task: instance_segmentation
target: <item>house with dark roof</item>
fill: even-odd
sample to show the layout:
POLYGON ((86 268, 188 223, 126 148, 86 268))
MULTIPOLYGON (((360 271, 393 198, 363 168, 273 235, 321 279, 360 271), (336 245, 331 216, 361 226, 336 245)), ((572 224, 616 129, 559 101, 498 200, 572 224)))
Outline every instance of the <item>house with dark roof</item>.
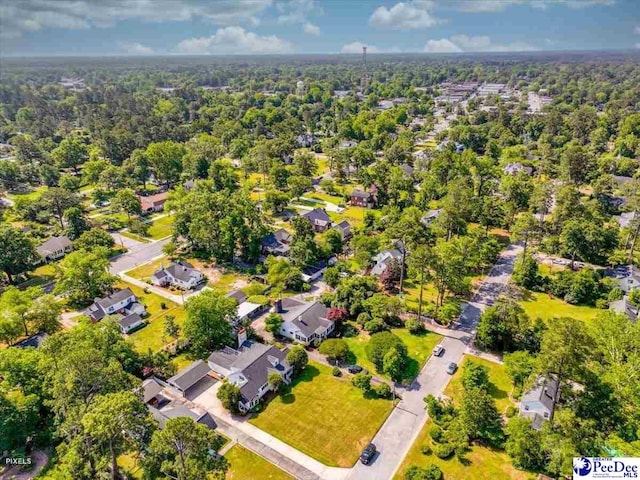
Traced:
POLYGON ((283 336, 305 345, 308 345, 316 341, 322 341, 331 335, 335 328, 335 323, 327 318, 328 312, 328 308, 323 304, 317 301, 309 302, 299 299, 287 298, 276 300, 274 308, 274 312, 282 316, 283 321, 279 333, 283 336))
POLYGON ((116 319, 122 333, 124 334, 128 334, 140 328, 145 325, 145 320, 137 313, 132 313, 123 317, 116 319))
POLYGON ((352 231, 351 226, 348 221, 344 220, 333 227, 340 233, 343 242, 349 240, 352 236, 353 235, 352 231))
POLYGON ((145 196, 138 195, 141 204, 142 214, 145 215, 156 212, 164 211, 164 205, 168 198, 168 192, 162 192, 153 195, 145 196))
POLYGON ((43 262, 53 261, 63 257, 73 249, 71 240, 66 236, 54 236, 36 248, 36 250, 41 257, 43 262))
POLYGON ((290 251, 290 244, 292 240, 292 235, 285 229, 282 228, 273 233, 266 235, 263 239, 261 248, 264 254, 271 254, 277 256, 288 256, 290 251))
POLYGON ((222 378, 240 388, 241 398, 239 402, 239 411, 246 412, 256 406, 265 395, 272 390, 268 380, 269 375, 273 373, 280 375, 286 384, 290 383, 293 371, 286 359, 287 350, 278 348, 247 340, 246 330, 242 329, 238 333, 238 345, 237 349, 226 347, 211 354, 208 359, 208 364, 212 371, 222 378))
POLYGON ((614 278, 623 292, 627 294, 633 290, 640 288, 640 269, 634 265, 626 265, 620 266, 608 272, 608 274, 614 278))
POLYGON ((359 189, 355 189, 351 192, 350 199, 350 204, 353 206, 357 206, 365 208, 372 208, 376 206, 377 200, 376 196, 373 192, 369 191, 364 191, 359 189))
POLYGON ((187 367, 176 374, 167 380, 167 384, 177 390, 183 397, 189 389, 193 387, 210 374, 211 370, 208 364, 201 360, 196 360, 187 367))
POLYGON ((524 393, 520 402, 520 409, 521 415, 532 420, 532 424, 535 429, 540 429, 544 421, 548 421, 553 415, 554 409, 559 396, 559 384, 557 378, 553 375, 549 375, 551 376, 538 378, 531 389, 524 393))
POLYGON ((152 274, 151 278, 151 282, 155 285, 163 287, 170 285, 182 289, 192 289, 204 281, 204 277, 202 273, 196 269, 189 263, 185 261, 175 261, 165 268, 162 264, 157 271, 152 274))
POLYGON ((311 223, 313 227, 316 232, 321 233, 331 228, 332 224, 331 220, 329 216, 326 211, 322 208, 315 208, 315 209, 302 213, 301 216, 308 219, 311 223))
POLYGON ((108 316, 114 316, 118 319, 132 314, 136 314, 142 317, 146 314, 145 306, 138 302, 136 297, 130 288, 117 290, 112 294, 102 298, 96 298, 93 304, 89 306, 85 313, 93 322, 97 322, 108 316))
POLYGON ((167 421, 173 418, 183 417, 187 417, 191 418, 195 421, 204 425, 211 429, 218 427, 213 418, 208 412, 196 410, 175 402, 165 390, 168 386, 165 382, 154 377, 143 380, 142 389, 143 400, 149 411, 159 424, 160 429, 164 428, 167 421))
POLYGON ((296 137, 296 146, 300 148, 310 148, 314 144, 316 140, 314 136, 311 134, 301 134, 296 137))

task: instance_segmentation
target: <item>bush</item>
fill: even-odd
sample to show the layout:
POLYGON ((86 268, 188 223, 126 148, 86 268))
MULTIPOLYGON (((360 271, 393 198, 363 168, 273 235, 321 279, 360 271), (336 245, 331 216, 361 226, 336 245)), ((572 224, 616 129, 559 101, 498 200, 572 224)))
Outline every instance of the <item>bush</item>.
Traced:
POLYGON ((340 377, 342 374, 341 370, 337 366, 332 368, 332 375, 336 377, 340 377))
POLYGON ((433 425, 429 430, 429 434, 432 440, 437 443, 442 443, 444 440, 444 431, 441 427, 437 425, 433 425))
POLYGON ((425 328, 422 322, 417 319, 410 319, 405 322, 405 325, 408 330, 411 334, 419 334, 423 332, 424 332, 425 328))
POLYGON ((375 333, 385 331, 389 329, 388 325, 384 321, 380 319, 374 319, 369 321, 364 324, 364 329, 370 333, 375 333))
POLYGON ((383 369, 383 365, 384 357, 388 351, 395 347, 397 348, 399 354, 406 359, 407 355, 407 348, 401 340, 400 338, 390 332, 385 331, 373 334, 366 346, 366 350, 369 360, 373 362, 381 372, 383 369))
POLYGON ((517 406, 511 405, 507 407, 505 414, 507 418, 511 418, 515 416, 517 414, 518 410, 517 406))
POLYGON ((447 443, 439 444, 433 446, 433 452, 438 458, 445 459, 449 458, 453 455, 454 451, 454 446, 447 443))
POLYGON ((605 309, 609 308, 609 304, 608 300, 604 299, 598 299, 595 304, 596 308, 601 309, 605 309))
POLYGON ((377 386, 375 390, 378 397, 383 398, 390 398, 392 395, 392 391, 390 386, 386 383, 382 383, 377 386))
POLYGON ((371 321, 371 317, 367 312, 363 312, 358 315, 356 322, 361 326, 363 326, 370 321, 371 321))
POLYGON ((166 310, 167 308, 167 306, 165 302, 161 302, 160 305, 160 306, 162 310, 166 310))
POLYGON ((331 339, 324 340, 320 346, 319 351, 321 354, 325 355, 330 362, 341 362, 346 360, 349 354, 349 349, 347 344, 344 340, 340 339, 335 339, 333 338, 331 339))
POLYGON ((364 392, 368 392, 371 388, 371 378, 372 378, 371 374, 365 373, 357 373, 352 379, 352 384, 356 387, 360 389, 364 392))
POLYGON ((431 464, 429 464, 422 468, 413 465, 408 468, 405 474, 405 480, 441 480, 443 476, 442 472, 438 466, 431 464))
POLYGON ((432 454, 432 450, 430 446, 428 444, 424 444, 421 448, 421 452, 422 454, 427 456, 432 454))

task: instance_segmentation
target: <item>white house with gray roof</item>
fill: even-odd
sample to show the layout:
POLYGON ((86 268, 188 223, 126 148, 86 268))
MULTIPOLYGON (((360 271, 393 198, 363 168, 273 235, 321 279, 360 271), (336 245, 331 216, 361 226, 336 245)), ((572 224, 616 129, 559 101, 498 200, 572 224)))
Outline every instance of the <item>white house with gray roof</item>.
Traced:
POLYGON ((161 265, 159 270, 153 273, 151 277, 151 282, 155 285, 163 287, 170 285, 182 289, 192 289, 204 281, 203 273, 195 269, 190 263, 183 261, 172 262, 167 268, 161 265))
MULTIPOLYGON (((146 314, 146 308, 142 304, 138 302, 137 298, 129 288, 117 290, 112 294, 102 298, 96 298, 93 304, 89 306, 85 313, 93 322, 97 322, 108 316, 116 317, 116 321, 136 313, 141 318, 146 314)), ((135 325, 128 330, 130 330, 138 325, 135 325)))
POLYGON ((283 322, 279 331, 280 335, 293 340, 302 344, 307 345, 315 341, 322 341, 331 335, 335 328, 335 323, 327 318, 328 308, 318 301, 310 302, 306 302, 302 300, 289 297, 275 301, 274 312, 282 316, 283 322))
POLYGON ((399 265, 402 261, 402 252, 397 249, 392 249, 390 250, 385 250, 373 257, 375 264, 371 269, 370 274, 374 275, 379 277, 387 268, 388 264, 395 260, 399 265))
POLYGON ((63 257, 73 249, 71 240, 66 236, 54 236, 36 248, 36 250, 44 262, 54 261, 63 257))
POLYGON ((559 384, 555 375, 549 375, 551 376, 538 378, 532 388, 523 394, 520 403, 520 409, 521 415, 532 420, 532 426, 536 429, 540 429, 544 421, 548 421, 553 415, 554 409, 559 396, 559 384))
POLYGON ((239 405, 240 411, 245 412, 256 406, 265 395, 272 390, 268 382, 268 378, 271 373, 278 373, 286 384, 290 383, 293 371, 286 359, 287 350, 281 350, 275 347, 247 340, 246 330, 241 329, 238 334, 238 348, 225 347, 224 349, 213 352, 208 359, 208 365, 217 375, 240 388, 241 398, 239 405))

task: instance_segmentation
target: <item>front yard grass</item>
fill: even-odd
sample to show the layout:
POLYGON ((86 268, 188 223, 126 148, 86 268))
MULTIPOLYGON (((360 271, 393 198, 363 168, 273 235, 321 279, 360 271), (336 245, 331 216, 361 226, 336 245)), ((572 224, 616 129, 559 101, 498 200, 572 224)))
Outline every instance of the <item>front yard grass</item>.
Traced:
POLYGON ((570 317, 579 320, 592 320, 602 310, 588 306, 579 306, 569 304, 558 298, 550 298, 546 293, 532 292, 527 292, 527 296, 519 302, 526 312, 532 319, 539 318, 546 322, 558 317, 570 317))
POLYGON ((332 377, 331 367, 311 362, 300 376, 294 380, 290 387, 266 405, 265 409, 250 420, 252 424, 329 466, 350 467, 356 462, 363 448, 368 444, 392 410, 393 406, 391 401, 362 395, 362 391, 352 386, 349 378, 332 377))
POLYGON ((158 240, 167 237, 171 235, 174 222, 174 218, 173 215, 167 215, 151 222, 148 231, 148 236, 154 240, 158 240))
POLYGON ((273 480, 289 480, 294 478, 271 463, 253 452, 237 444, 236 443, 224 456, 230 464, 225 477, 228 480, 252 480, 256 479, 273 480))
MULTIPOLYGON (((432 454, 426 455, 422 453, 423 446, 433 448, 434 444, 429 435, 429 431, 433 424, 432 420, 428 420, 415 441, 393 480, 403 480, 406 469, 412 465, 424 467, 428 464, 435 464, 443 471, 444 478, 460 480, 481 480, 485 479, 500 480, 530 480, 535 479, 536 475, 518 469, 514 467, 508 455, 503 451, 477 445, 472 445, 462 461, 455 456, 449 459, 443 460, 432 454)), ((471 362, 486 366, 489 371, 489 379, 491 383, 489 392, 496 402, 496 406, 500 412, 504 412, 508 406, 513 404, 509 397, 512 387, 512 383, 505 370, 504 366, 479 357, 465 355, 458 370, 443 393, 453 399, 454 404, 458 403, 462 394, 461 375, 465 364, 471 362)))
MULTIPOLYGON (((432 332, 427 331, 418 335, 414 335, 404 328, 395 328, 390 331, 400 338, 407 348, 409 357, 409 363, 405 371, 405 375, 404 382, 410 382, 415 378, 424 364, 431 354, 433 349, 441 341, 442 336, 432 332)), ((366 352, 366 345, 369 340, 369 335, 363 332, 357 336, 345 338, 350 350, 354 357, 353 362, 368 370, 372 373, 385 378, 390 378, 385 374, 376 371, 376 367, 368 358, 366 352)))

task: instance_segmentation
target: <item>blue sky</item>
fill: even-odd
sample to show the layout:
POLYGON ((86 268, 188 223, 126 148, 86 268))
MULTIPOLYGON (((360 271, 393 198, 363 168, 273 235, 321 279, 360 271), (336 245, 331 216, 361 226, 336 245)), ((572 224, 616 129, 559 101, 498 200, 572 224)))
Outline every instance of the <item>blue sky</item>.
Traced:
POLYGON ((217 55, 303 53, 359 53, 363 44, 368 46, 370 52, 460 52, 493 51, 640 49, 640 0, 283 0, 0 0, 0 54, 5 56, 210 54, 217 55))

